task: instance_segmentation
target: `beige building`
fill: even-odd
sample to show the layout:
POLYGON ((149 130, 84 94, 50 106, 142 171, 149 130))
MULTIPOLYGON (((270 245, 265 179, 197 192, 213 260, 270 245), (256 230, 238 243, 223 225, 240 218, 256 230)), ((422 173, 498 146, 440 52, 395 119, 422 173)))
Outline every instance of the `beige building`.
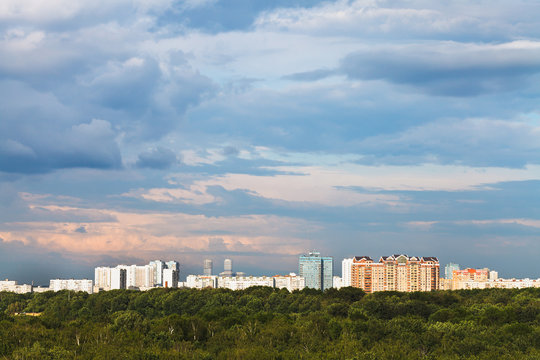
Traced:
POLYGON ((347 261, 351 269, 346 269, 350 274, 350 278, 351 286, 360 288, 369 293, 379 291, 401 291, 405 292, 420 291, 429 291, 439 289, 439 276, 440 266, 437 257, 410 257, 399 253, 398 255, 382 256, 377 264, 368 256, 359 256, 352 258, 352 261, 347 261))
POLYGON ((188 275, 185 284, 186 287, 191 288, 201 289, 208 288, 217 288, 217 276, 215 275, 206 276, 202 275, 188 275))
POLYGON ((273 276, 274 280, 274 286, 279 289, 283 288, 287 288, 288 291, 291 292, 295 290, 302 290, 305 286, 305 279, 302 277, 294 273, 290 273, 289 275, 277 275, 273 276))

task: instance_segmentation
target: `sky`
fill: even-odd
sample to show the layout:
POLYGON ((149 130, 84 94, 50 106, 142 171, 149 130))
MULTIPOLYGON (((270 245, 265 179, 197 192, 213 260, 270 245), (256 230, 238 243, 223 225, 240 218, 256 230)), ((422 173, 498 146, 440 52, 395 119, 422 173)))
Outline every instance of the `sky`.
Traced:
POLYGON ((213 259, 215 272, 221 271, 224 258, 232 258, 235 270, 257 275, 297 272, 299 254, 315 250, 335 258, 335 274, 340 275, 342 258, 367 255, 373 258, 397 253, 438 257, 442 266, 453 261, 463 267, 496 269, 501 277, 540 277, 540 64, 540 2, 529 0, 504 1, 348 0, 330 1, 282 0, 2 0, 0 8, 0 278, 47 284, 50 278, 93 277, 93 267, 174 259, 181 263, 182 275, 202 273, 203 258, 213 259))

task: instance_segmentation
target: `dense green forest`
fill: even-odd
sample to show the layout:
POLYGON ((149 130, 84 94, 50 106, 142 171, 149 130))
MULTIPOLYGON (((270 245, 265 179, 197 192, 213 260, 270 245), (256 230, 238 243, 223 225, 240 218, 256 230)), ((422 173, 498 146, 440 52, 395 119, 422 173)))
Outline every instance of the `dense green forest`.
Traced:
POLYGON ((198 290, 188 289, 156 289, 146 292, 116 290, 91 295, 66 291, 29 294, 0 293, 0 359, 517 359, 540 359, 540 289, 506 290, 500 289, 403 293, 383 292, 366 295, 362 290, 350 288, 322 292, 310 289, 297 292, 261 287, 255 287, 240 291, 217 289, 198 290), (42 316, 15 315, 22 312, 39 312, 42 316))

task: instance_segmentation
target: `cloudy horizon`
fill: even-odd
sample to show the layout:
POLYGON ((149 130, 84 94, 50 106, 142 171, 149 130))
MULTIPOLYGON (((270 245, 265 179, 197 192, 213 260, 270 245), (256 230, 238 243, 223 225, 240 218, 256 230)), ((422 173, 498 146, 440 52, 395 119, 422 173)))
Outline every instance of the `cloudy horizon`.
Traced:
POLYGON ((218 271, 224 258, 233 259, 236 270, 254 274, 272 274, 298 271, 298 255, 314 249, 334 257, 334 270, 339 276, 341 258, 359 255, 378 257, 397 253, 438 257, 442 266, 451 261, 466 267, 497 269, 502 277, 539 277, 537 259, 540 254, 540 37, 540 3, 521 0, 511 3, 502 1, 342 0, 335 1, 161 0, 86 1, 82 0, 4 0, 0 6, 0 239, 0 278, 46 284, 51 277, 93 277, 94 266, 147 262, 156 258, 179 260, 183 274, 202 271, 203 258, 212 258, 218 271))

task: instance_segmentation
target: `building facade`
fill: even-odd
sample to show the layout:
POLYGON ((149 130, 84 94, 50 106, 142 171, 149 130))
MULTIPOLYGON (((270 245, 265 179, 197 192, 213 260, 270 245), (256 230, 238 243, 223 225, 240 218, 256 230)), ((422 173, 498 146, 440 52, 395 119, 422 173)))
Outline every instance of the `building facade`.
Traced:
POLYGON ((369 293, 380 291, 401 291, 405 292, 420 291, 430 291, 439 289, 440 275, 439 277, 440 266, 437 257, 412 257, 402 254, 396 254, 398 255, 382 256, 377 264, 368 256, 357 256, 353 258, 351 262, 344 263, 344 266, 350 266, 351 286, 360 288, 369 293))
MULTIPOLYGON (((166 265, 164 261, 160 260, 153 260, 155 261, 150 261, 149 264, 154 270, 153 277, 154 275, 153 284, 154 285, 162 285, 163 283, 163 271, 166 267, 166 265)), ((129 282, 129 274, 128 276, 128 284, 129 282)))
POLYGON ((180 263, 176 261, 170 261, 166 262, 159 260, 155 260, 146 265, 119 265, 113 268, 109 267, 95 267, 95 291, 117 289, 134 289, 145 290, 153 288, 157 286, 177 287, 179 282, 180 263))
POLYGON ((217 279, 218 277, 214 275, 210 276, 198 275, 188 275, 185 283, 186 287, 191 288, 201 289, 208 288, 217 288, 217 279))
POLYGON ((333 287, 333 257, 322 257, 319 252, 312 252, 300 256, 299 261, 299 275, 305 279, 305 287, 323 290, 329 289, 333 287))
POLYGON ((0 292, 3 291, 13 292, 18 294, 29 293, 33 291, 33 286, 31 285, 22 284, 18 284, 17 281, 12 281, 5 279, 7 280, 1 281, 0 282, 0 292))
POLYGON ((49 286, 50 290, 55 291, 67 290, 76 291, 82 291, 91 294, 93 293, 93 281, 86 279, 52 279, 49 286))
POLYGON ((450 278, 447 277, 442 284, 441 289, 448 290, 474 289, 489 288, 490 286, 489 281, 498 279, 498 273, 495 271, 491 271, 487 268, 479 269, 467 268, 462 270, 453 270, 450 278))
POLYGON ((126 288, 131 289, 147 289, 152 288, 156 286, 155 279, 158 278, 161 282, 163 278, 163 268, 157 267, 161 273, 159 276, 156 276, 156 266, 151 264, 147 265, 140 266, 136 265, 118 265, 117 268, 126 270, 126 288))
MULTIPOLYGON (((176 275, 176 279, 175 280, 177 286, 180 278, 180 263, 177 261, 167 261, 166 264, 166 269, 173 270, 174 270, 176 275)), ((164 270, 164 280, 165 282, 165 268, 164 270)), ((165 287, 166 287, 164 282, 163 285, 165 287)), ((170 284, 169 287, 171 287, 170 284)))
POLYGON ((460 268, 459 264, 453 263, 451 262, 445 266, 445 278, 448 279, 452 279, 453 275, 453 271, 458 270, 460 270, 460 268))
POLYGON ((168 268, 163 270, 163 287, 168 288, 177 288, 178 286, 178 271, 171 268, 168 268))
POLYGON ((213 272, 213 261, 210 259, 206 259, 204 260, 204 264, 203 275, 206 276, 211 276, 213 272))
POLYGON ((233 276, 229 277, 225 276, 220 276, 217 280, 217 284, 218 288, 225 288, 233 290, 240 290, 248 288, 254 286, 263 286, 274 287, 274 277, 262 276, 258 277, 254 276, 233 276))
POLYGON ((345 286, 343 286, 343 281, 342 277, 337 276, 333 276, 333 287, 336 289, 340 289, 345 286))
POLYGON ((224 262, 224 271, 219 274, 220 276, 225 277, 231 277, 235 275, 232 270, 233 269, 232 260, 230 259, 225 259, 224 262))
POLYGON ((352 286, 351 267, 353 262, 353 258, 345 258, 347 259, 343 259, 342 264, 342 284, 341 282, 342 287, 347 287, 352 286))
POLYGON ((112 290, 119 289, 126 289, 127 287, 127 273, 125 269, 123 269, 116 267, 118 268, 112 268, 110 272, 110 288, 108 288, 112 290))
POLYGON ((274 287, 279 289, 286 288, 290 292, 297 290, 302 290, 305 286, 305 279, 302 277, 294 273, 290 273, 289 275, 276 275, 272 278, 274 278, 274 287))

